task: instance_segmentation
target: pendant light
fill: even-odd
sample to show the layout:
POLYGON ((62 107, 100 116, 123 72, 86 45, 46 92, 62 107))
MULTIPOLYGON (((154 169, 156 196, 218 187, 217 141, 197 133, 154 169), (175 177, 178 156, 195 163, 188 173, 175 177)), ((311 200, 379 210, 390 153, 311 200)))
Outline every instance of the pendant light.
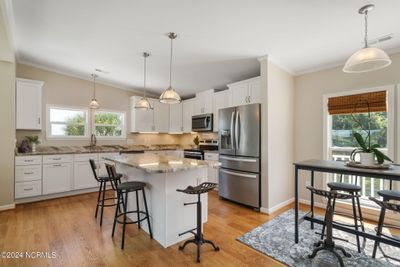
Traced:
POLYGON ((148 110, 152 109, 151 105, 147 97, 146 96, 146 66, 147 68, 146 61, 147 57, 151 56, 150 55, 149 53, 145 52, 143 53, 144 61, 144 82, 143 97, 136 103, 135 108, 136 109, 141 109, 148 110))
POLYGON ((384 68, 391 64, 391 60, 387 54, 382 50, 378 48, 368 46, 368 13, 373 10, 375 6, 373 4, 369 4, 364 6, 359 9, 358 13, 364 15, 365 24, 364 47, 360 50, 354 53, 347 61, 343 69, 343 72, 350 73, 362 73, 376 70, 384 68))
POLYGON ((93 77, 93 97, 89 105, 90 108, 93 109, 97 109, 99 108, 99 104, 96 99, 96 78, 99 76, 93 73, 94 74, 91 74, 92 79, 93 77))
POLYGON ((168 35, 171 41, 170 60, 170 81, 169 86, 161 95, 159 99, 160 103, 171 104, 176 104, 181 102, 181 98, 177 92, 172 88, 172 62, 173 48, 172 43, 173 45, 173 40, 177 37, 177 33, 170 32, 168 35))

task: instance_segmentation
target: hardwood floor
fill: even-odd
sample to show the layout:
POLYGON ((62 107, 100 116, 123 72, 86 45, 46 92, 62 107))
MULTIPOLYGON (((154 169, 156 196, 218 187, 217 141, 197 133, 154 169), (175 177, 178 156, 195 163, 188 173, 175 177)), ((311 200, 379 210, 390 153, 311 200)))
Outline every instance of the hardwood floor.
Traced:
POLYGON ((165 249, 145 233, 137 229, 136 225, 128 225, 126 234, 125 251, 120 250, 121 233, 118 227, 115 238, 111 238, 112 221, 114 208, 105 209, 103 227, 99 226, 98 222, 94 217, 95 204, 97 195, 95 193, 19 205, 13 210, 0 212, 0 252, 43 252, 56 253, 56 259, 27 259, 25 254, 23 259, 5 259, 1 257, 0 266, 283 266, 274 260, 238 242, 235 238, 276 216, 268 216, 219 199, 216 193, 212 191, 209 195, 209 218, 204 227, 205 231, 205 237, 212 240, 222 248, 219 252, 214 252, 211 247, 204 245, 202 249, 202 261, 199 265, 195 263, 195 246, 188 245, 183 252, 178 250, 178 245, 165 249))
MULTIPOLYGON (((200 264, 195 263, 195 246, 188 245, 183 252, 178 250, 178 245, 165 249, 145 233, 137 229, 136 225, 128 225, 126 234, 125 251, 120 250, 121 232, 118 226, 115 238, 111 238, 111 231, 114 212, 114 208, 105 209, 104 218, 102 228, 94 217, 95 204, 98 196, 94 193, 39 202, 19 205, 13 210, 0 212, 0 252, 14 252, 41 252, 56 253, 55 259, 27 259, 25 254, 23 259, 6 259, 0 257, 0 266, 255 266, 285 266, 235 240, 235 238, 253 229, 293 206, 289 205, 271 215, 262 214, 218 198, 216 192, 211 192, 209 196, 209 218, 204 227, 205 237, 213 241, 222 249, 218 252, 213 251, 211 247, 206 245, 202 247, 202 260, 200 264)), ((318 209, 318 214, 323 211, 318 209)))

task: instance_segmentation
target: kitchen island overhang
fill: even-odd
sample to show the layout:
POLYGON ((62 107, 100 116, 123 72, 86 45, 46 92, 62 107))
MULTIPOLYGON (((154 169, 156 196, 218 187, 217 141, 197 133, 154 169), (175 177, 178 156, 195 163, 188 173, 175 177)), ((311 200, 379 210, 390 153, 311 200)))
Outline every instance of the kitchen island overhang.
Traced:
MULTIPOLYGON (((124 155, 103 157, 104 159, 115 163, 118 172, 123 174, 122 182, 129 181, 139 181, 147 183, 146 192, 150 217, 150 222, 152 227, 154 239, 158 241, 163 247, 168 247, 191 237, 190 233, 180 236, 178 234, 196 227, 196 208, 192 205, 184 206, 184 203, 197 201, 197 196, 184 194, 176 191, 178 189, 183 189, 190 185, 193 186, 207 181, 207 172, 208 168, 218 168, 220 164, 215 161, 210 161, 198 160, 168 156, 163 156, 144 154, 135 154, 133 155, 124 155)), ((202 208, 202 213, 203 223, 207 222, 208 216, 208 202, 207 194, 201 194, 202 208)), ((136 200, 134 195, 128 197, 128 210, 136 210, 136 200)), ((139 198, 140 210, 144 209, 142 198, 139 198)), ((137 219, 136 214, 129 214, 129 218, 133 220, 137 219)), ((148 233, 148 228, 146 224, 142 224, 142 229, 148 233)))

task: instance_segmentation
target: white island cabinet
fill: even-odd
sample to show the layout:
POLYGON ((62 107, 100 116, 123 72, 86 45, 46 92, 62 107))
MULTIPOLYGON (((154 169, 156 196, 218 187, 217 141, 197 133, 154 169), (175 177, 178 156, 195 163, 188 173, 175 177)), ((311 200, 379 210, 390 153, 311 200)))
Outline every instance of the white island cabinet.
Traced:
POLYGON ((70 191, 72 188, 73 166, 72 159, 72 155, 52 155, 50 156, 43 156, 43 194, 50 194, 70 191))
MULTIPOLYGON (((218 162, 213 163, 208 161, 202 161, 170 156, 165 156, 146 154, 137 154, 133 155, 124 155, 105 158, 116 163, 117 172, 124 174, 128 181, 139 181, 147 183, 145 190, 150 216, 150 221, 154 239, 160 243, 163 247, 168 247, 193 236, 190 234, 179 236, 179 234, 196 227, 196 205, 184 206, 184 203, 193 202, 197 202, 197 195, 190 195, 175 191, 178 189, 184 189, 188 186, 194 186, 207 181, 207 173, 208 167, 215 167, 220 166, 218 162)), ((207 193, 201 195, 202 207, 202 214, 203 224, 207 221, 208 206, 207 201, 207 193)), ((136 210, 136 201, 135 194, 130 194, 128 198, 128 210, 136 210)), ((148 233, 148 226, 144 221, 141 225, 143 230, 148 233)), ((144 211, 143 201, 142 197, 139 197, 140 209, 144 211)), ((129 215, 132 220, 136 220, 134 213, 129 215)))

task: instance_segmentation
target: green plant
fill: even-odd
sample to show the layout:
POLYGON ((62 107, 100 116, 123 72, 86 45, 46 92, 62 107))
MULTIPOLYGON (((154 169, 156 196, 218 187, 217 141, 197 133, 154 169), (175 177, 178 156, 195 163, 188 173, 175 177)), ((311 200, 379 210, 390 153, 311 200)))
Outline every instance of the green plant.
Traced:
POLYGON ((371 145, 370 135, 370 131, 367 131, 367 137, 364 139, 360 133, 355 132, 353 135, 357 142, 359 146, 359 148, 354 149, 351 153, 351 158, 354 162, 355 160, 355 156, 359 153, 373 153, 376 157, 378 161, 379 164, 381 164, 386 160, 393 162, 389 157, 384 154, 379 150, 380 146, 379 144, 373 144, 371 145))
POLYGON ((26 138, 30 144, 40 144, 40 141, 38 136, 26 136, 26 138))

